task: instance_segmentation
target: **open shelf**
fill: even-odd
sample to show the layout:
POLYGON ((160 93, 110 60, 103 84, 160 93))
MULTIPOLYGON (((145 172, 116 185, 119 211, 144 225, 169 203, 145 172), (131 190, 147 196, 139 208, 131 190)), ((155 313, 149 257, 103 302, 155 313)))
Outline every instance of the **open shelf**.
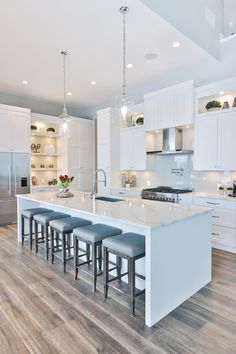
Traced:
POLYGON ((62 156, 56 153, 52 154, 40 153, 31 153, 31 156, 44 156, 51 157, 55 157, 62 156))
POLYGON ((40 132, 34 131, 36 132, 32 131, 31 132, 31 136, 44 137, 52 138, 56 138, 60 137, 59 134, 54 133, 40 132))
POLYGON ((32 171, 58 171, 61 169, 55 168, 31 168, 32 171))

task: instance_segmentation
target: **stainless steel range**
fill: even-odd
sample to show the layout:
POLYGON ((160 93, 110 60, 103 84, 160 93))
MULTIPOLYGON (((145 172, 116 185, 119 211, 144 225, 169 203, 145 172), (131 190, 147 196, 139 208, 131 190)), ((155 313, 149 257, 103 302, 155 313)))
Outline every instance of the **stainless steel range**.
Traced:
POLYGON ((141 194, 142 198, 143 199, 147 199, 151 200, 169 202, 174 203, 178 203, 179 201, 179 194, 192 192, 191 190, 183 189, 177 189, 170 187, 165 186, 161 186, 156 188, 144 189, 141 194))

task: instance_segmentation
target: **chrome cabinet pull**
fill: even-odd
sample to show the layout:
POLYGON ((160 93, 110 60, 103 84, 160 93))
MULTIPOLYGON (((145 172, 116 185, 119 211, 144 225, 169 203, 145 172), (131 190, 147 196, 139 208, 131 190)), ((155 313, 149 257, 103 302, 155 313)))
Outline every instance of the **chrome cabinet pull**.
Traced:
POLYGON ((216 233, 213 232, 212 235, 216 236, 220 236, 220 234, 216 233))
POLYGON ((220 205, 220 203, 210 202, 207 201, 206 203, 212 205, 220 205))
POLYGON ((219 220, 220 216, 212 215, 212 218, 218 218, 219 220))

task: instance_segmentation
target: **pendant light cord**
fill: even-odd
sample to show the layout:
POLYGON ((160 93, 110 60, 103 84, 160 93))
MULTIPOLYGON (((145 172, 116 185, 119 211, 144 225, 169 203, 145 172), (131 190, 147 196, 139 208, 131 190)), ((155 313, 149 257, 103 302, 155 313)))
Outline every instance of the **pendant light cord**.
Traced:
POLYGON ((123 98, 125 98, 127 93, 126 78, 126 11, 123 11, 123 86, 122 88, 123 98))
POLYGON ((65 51, 61 51, 61 53, 63 56, 63 81, 64 95, 63 100, 64 98, 63 112, 66 113, 67 113, 66 104, 66 63, 65 65, 66 55, 69 54, 65 51))

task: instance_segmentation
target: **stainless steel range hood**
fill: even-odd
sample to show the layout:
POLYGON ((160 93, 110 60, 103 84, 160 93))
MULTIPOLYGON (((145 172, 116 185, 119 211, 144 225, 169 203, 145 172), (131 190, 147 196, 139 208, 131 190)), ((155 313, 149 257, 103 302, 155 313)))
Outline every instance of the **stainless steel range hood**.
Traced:
POLYGON ((165 155, 170 154, 190 154, 194 152, 191 150, 184 150, 182 149, 183 143, 183 133, 182 129, 173 127, 175 128, 173 128, 163 129, 163 135, 162 150, 160 151, 150 151, 146 153, 151 154, 161 154, 165 155))

